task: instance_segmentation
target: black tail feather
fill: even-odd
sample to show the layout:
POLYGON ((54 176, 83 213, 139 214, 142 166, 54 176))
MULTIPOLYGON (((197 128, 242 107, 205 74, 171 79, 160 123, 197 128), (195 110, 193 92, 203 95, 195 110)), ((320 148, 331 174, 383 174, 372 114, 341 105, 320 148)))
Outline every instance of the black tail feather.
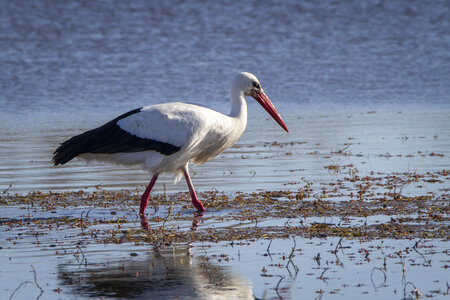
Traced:
POLYGON ((83 153, 86 153, 85 149, 89 140, 89 131, 82 134, 75 136, 64 142, 54 151, 52 161, 54 165, 62 165, 68 162, 77 156, 83 153))

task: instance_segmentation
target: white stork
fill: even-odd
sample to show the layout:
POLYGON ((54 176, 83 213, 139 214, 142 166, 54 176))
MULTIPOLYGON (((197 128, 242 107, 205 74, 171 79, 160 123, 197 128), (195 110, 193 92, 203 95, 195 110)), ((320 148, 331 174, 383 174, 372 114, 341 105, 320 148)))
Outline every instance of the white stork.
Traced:
POLYGON ((153 175, 151 180, 141 198, 140 209, 140 215, 143 216, 148 202, 149 195, 159 175, 163 173, 175 173, 178 179, 184 174, 189 189, 193 205, 200 211, 205 211, 203 204, 197 197, 188 170, 188 163, 200 164, 210 160, 232 146, 241 136, 246 128, 247 118, 247 104, 244 96, 251 96, 277 121, 280 126, 288 132, 286 125, 269 99, 264 92, 257 78, 252 74, 244 72, 237 75, 232 81, 230 94, 231 98, 231 111, 228 116, 208 108, 196 105, 177 102, 147 106, 130 111, 99 127, 75 136, 64 142, 56 149, 52 160, 55 165, 64 164, 76 157, 87 160, 107 161, 127 165, 139 165, 153 175))

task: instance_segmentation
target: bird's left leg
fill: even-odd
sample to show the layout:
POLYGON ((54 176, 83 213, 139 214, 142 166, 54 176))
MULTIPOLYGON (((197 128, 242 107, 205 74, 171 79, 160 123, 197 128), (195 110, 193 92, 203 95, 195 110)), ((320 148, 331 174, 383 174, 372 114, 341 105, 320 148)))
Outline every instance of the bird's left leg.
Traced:
POLYGON ((188 172, 187 167, 186 167, 182 169, 189 189, 192 201, 192 204, 196 207, 198 211, 206 211, 202 203, 198 198, 197 196, 191 180, 190 176, 188 172))
POLYGON ((144 215, 144 213, 146 206, 147 206, 150 193, 158 177, 158 174, 157 174, 153 176, 146 189, 141 198, 140 209, 139 213, 140 215, 144 215))

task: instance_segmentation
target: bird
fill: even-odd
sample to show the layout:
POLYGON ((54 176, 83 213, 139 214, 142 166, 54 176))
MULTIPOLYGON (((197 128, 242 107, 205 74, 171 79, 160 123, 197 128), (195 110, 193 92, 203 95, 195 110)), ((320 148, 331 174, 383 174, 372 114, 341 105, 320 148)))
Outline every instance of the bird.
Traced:
POLYGON ((184 176, 189 190, 193 206, 200 212, 206 211, 202 203, 198 198, 188 171, 188 167, 190 163, 197 165, 209 161, 232 146, 241 137, 245 130, 247 122, 247 107, 246 96, 252 96, 284 130, 290 133, 282 118, 262 88, 260 83, 256 76, 247 72, 241 72, 234 77, 231 84, 230 93, 231 112, 227 115, 203 106, 181 102, 174 102, 151 105, 135 109, 123 114, 99 127, 77 135, 63 142, 53 153, 52 161, 55 166, 65 164, 76 157, 82 160, 108 162, 125 165, 139 165, 153 176, 141 197, 139 215, 144 216, 149 197, 159 175, 172 172, 176 177, 175 182, 184 176))

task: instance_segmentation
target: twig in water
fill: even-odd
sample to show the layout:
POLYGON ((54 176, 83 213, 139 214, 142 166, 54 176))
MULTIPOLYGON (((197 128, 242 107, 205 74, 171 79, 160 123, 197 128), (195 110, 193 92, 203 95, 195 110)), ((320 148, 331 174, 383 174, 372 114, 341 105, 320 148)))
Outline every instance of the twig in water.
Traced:
POLYGON ((75 254, 73 255, 76 259, 80 266, 85 260, 85 264, 87 264, 87 260, 86 256, 85 256, 83 251, 79 245, 77 245, 77 250, 75 254), (79 253, 81 253, 81 261, 79 258, 79 253))
POLYGON ((162 235, 162 240, 160 240, 159 244, 156 243, 156 239, 154 243, 153 243, 155 248, 159 250, 159 248, 165 244, 166 244, 166 242, 168 235, 166 232, 166 230, 165 225, 169 218, 170 218, 173 211, 174 206, 174 202, 172 202, 171 207, 169 207, 167 216, 163 219, 163 223, 161 227, 157 230, 161 231, 162 235))
POLYGON ((150 201, 149 201, 153 207, 154 211, 155 214, 157 212, 159 208, 157 204, 156 205, 155 201, 152 200, 154 199, 150 199, 150 201))
POLYGON ((414 291, 413 289, 412 293, 415 297, 415 300, 416 300, 420 299, 422 295, 418 288, 411 282, 407 282, 404 286, 404 298, 402 299, 407 299, 406 296, 406 288, 408 285, 409 284, 413 286, 414 287, 414 291))
POLYGON ((80 227, 83 234, 83 214, 86 212, 83 210, 80 215, 80 227))
POLYGON ((400 260, 402 267, 402 282, 406 281, 405 280, 405 271, 406 273, 405 264, 403 257, 400 256, 400 260))
POLYGON ((34 280, 36 287, 40 289, 41 293, 40 294, 37 298, 38 300, 40 297, 43 293, 44 292, 40 285, 38 284, 37 279, 37 274, 35 269, 33 265, 31 265, 31 267, 33 270, 34 276, 34 280))
POLYGON ((297 266, 293 263, 292 258, 293 258, 296 246, 296 241, 294 237, 294 245, 289 256, 288 263, 286 264, 286 268, 288 271, 291 278, 293 278, 292 274, 291 273, 289 268, 289 264, 291 264, 293 266, 295 273, 294 280, 297 277, 299 270, 297 266))
POLYGON ((289 222, 292 218, 293 217, 289 217, 287 221, 285 223, 285 227, 291 226, 289 224, 289 222))
POLYGON ((255 218, 251 218, 255 221, 255 227, 259 226, 258 225, 258 218, 257 217, 253 217, 255 218))
POLYGON ((165 225, 167 221, 171 215, 173 211, 174 206, 174 202, 172 202, 171 206, 168 211, 168 215, 165 217, 163 222, 162 227, 163 231, 165 229, 165 225))
POLYGON ((376 290, 381 287, 386 283, 387 277, 385 272, 382 268, 374 267, 373 268, 371 273, 371 277, 370 278, 374 288, 376 290), (378 270, 382 272, 384 276, 384 282, 377 286, 376 287, 374 282, 373 279, 373 274, 375 270, 378 270))
POLYGON ((16 292, 24 285, 29 283, 34 284, 30 281, 27 281, 23 282, 15 289, 11 295, 10 294, 9 300, 11 300, 16 292))
POLYGON ((338 252, 338 248, 340 245, 342 249, 342 242, 343 238, 341 237, 336 246, 334 251, 331 252, 336 255, 336 253, 338 252))
POLYGON ((38 300, 42 295, 44 292, 44 291, 38 283, 37 280, 37 274, 35 269, 33 265, 31 265, 32 271, 33 269, 34 277, 34 283, 30 281, 26 281, 21 283, 13 292, 9 298, 9 300, 11 300, 16 292, 23 286, 29 283, 32 284, 33 284, 40 290, 40 294, 37 297, 38 300))
POLYGON ((270 247, 273 240, 270 240, 269 244, 266 251, 267 251, 268 254, 272 262, 272 259, 270 251, 270 247))
POLYGON ((283 299, 283 298, 280 294, 278 290, 279 286, 281 282, 281 281, 286 277, 282 276, 279 281, 275 289, 277 294, 279 298, 279 299, 283 299))
POLYGON ((262 298, 257 298, 253 293, 253 296, 255 300, 267 300, 267 290, 265 290, 263 294, 262 298))
POLYGON ((422 238, 421 238, 417 241, 416 241, 414 246, 412 247, 415 248, 419 245, 418 244, 424 239, 422 238))
POLYGON ((422 238, 420 240, 416 242, 414 246, 411 248, 420 255, 423 259, 425 263, 422 265, 427 266, 431 266, 431 260, 429 260, 427 261, 425 257, 422 253, 417 250, 417 247, 420 242, 421 242, 422 238))
POLYGON ((342 242, 343 238, 340 238, 340 239, 337 244, 334 250, 331 251, 331 253, 332 253, 335 255, 336 259, 336 264, 341 266, 342 268, 343 266, 343 262, 342 264, 337 254, 338 252, 338 247, 340 246, 341 250, 343 248, 342 246, 342 242))
POLYGON ((319 277, 319 279, 324 281, 324 282, 328 284, 328 282, 327 282, 325 277, 323 277, 324 273, 330 269, 331 268, 326 267, 325 269, 324 267, 324 270, 319 277))

